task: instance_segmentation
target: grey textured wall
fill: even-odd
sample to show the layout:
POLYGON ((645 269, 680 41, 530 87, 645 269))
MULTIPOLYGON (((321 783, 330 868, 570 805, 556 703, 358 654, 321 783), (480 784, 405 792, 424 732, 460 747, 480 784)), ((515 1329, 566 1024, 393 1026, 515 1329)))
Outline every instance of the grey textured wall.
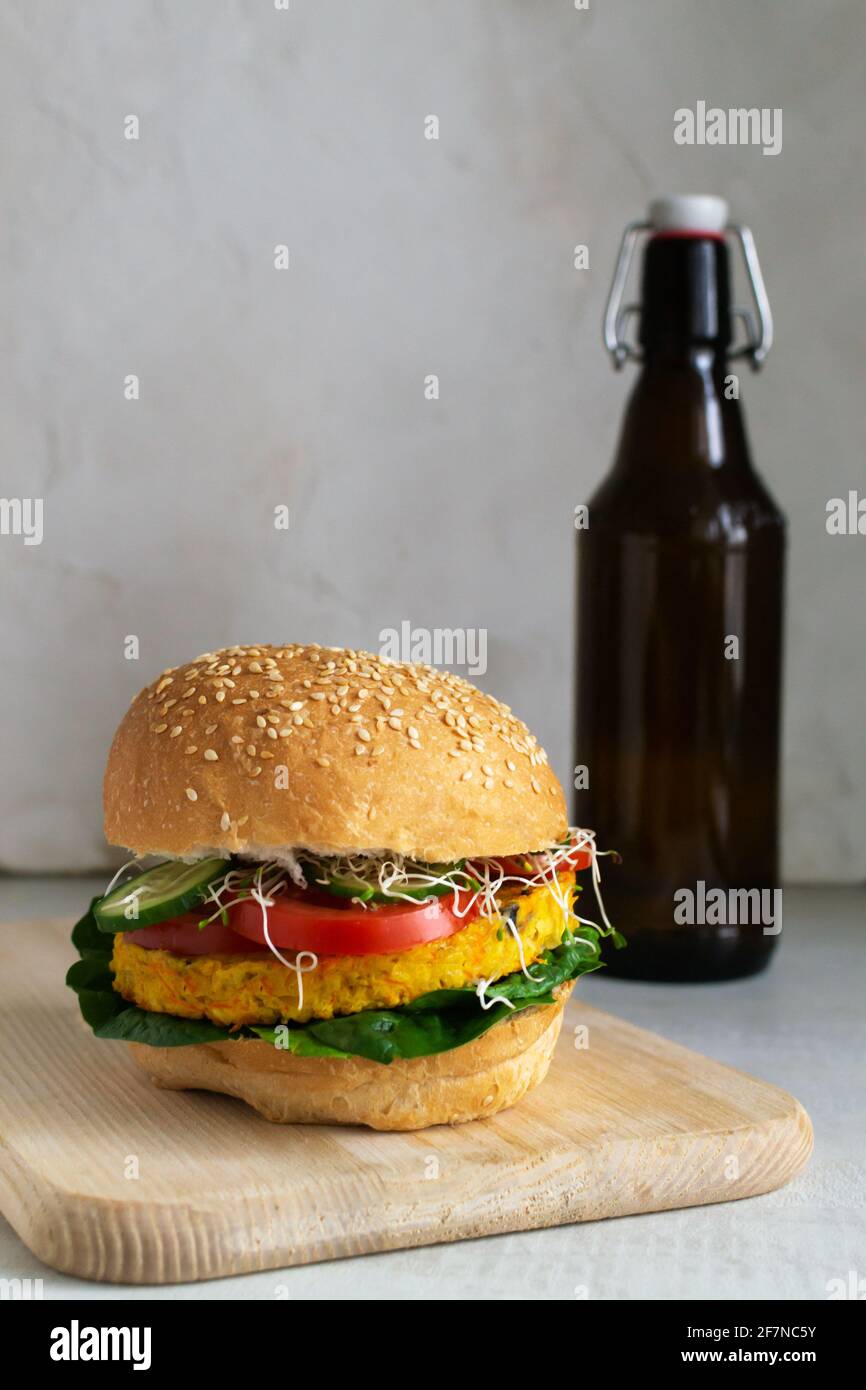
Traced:
POLYGON ((563 0, 296 0, 285 14, 266 0, 93 0, 85 6, 26 0, 4 6, 2 50, 2 494, 45 498, 43 544, 2 536, 0 864, 8 868, 88 867, 104 862, 98 791, 107 742, 132 693, 163 667, 226 641, 295 639, 376 646, 380 628, 400 623, 488 628, 489 668, 482 680, 531 723, 564 778, 569 774, 574 510, 609 464, 628 382, 608 369, 598 328, 620 229, 659 190, 723 192, 755 231, 777 320, 777 344, 764 375, 742 380, 756 458, 792 523, 786 746, 786 866, 791 879, 860 879, 866 867, 866 758, 861 730, 866 639, 866 537, 826 535, 826 499, 866 485, 863 455, 864 202, 862 64, 866 17, 862 3, 730 0, 591 0, 588 13, 563 0), (673 143, 674 109, 697 102, 784 109, 784 146, 776 158, 750 147, 686 148, 673 143), (289 244, 291 270, 274 271, 274 244, 289 244), (291 507, 291 530, 274 531, 273 506, 291 507), (141 660, 124 660, 124 635, 139 635, 141 660), (590 269, 572 268, 574 244, 589 245, 590 269), (140 401, 123 399, 126 374, 140 376, 140 401), (140 117, 140 140, 123 139, 124 116, 140 117), (439 374, 440 400, 424 400, 426 374, 439 374), (439 116, 440 140, 424 139, 426 115, 439 116))

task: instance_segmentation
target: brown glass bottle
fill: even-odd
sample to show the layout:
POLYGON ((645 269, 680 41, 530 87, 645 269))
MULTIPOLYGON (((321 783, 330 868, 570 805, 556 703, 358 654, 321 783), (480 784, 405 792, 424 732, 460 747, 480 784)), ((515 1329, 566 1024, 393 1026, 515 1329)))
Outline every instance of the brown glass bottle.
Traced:
POLYGON ((676 922, 674 894, 683 889, 776 889, 778 874, 778 802, 785 520, 752 466, 740 405, 731 384, 727 355, 730 339, 728 248, 719 235, 660 235, 650 238, 644 257, 640 339, 644 361, 627 410, 614 467, 589 502, 588 529, 578 532, 577 764, 587 767, 588 786, 576 793, 577 824, 595 827, 601 847, 619 850, 623 863, 606 871, 604 889, 610 919, 627 935, 628 948, 607 954, 609 967, 617 975, 656 980, 712 980, 747 975, 764 967, 776 942, 761 920, 687 925, 676 922))

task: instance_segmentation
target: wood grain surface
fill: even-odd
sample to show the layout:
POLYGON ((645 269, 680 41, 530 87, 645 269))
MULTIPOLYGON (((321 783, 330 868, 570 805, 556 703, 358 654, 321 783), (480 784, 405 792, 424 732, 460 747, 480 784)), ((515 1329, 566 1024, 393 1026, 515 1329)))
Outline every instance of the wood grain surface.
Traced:
POLYGON ((23 1241, 48 1265, 86 1278, 140 1284, 195 1280, 402 1247, 748 1197, 780 1187, 797 1173, 811 1152, 812 1128, 803 1107, 788 1093, 620 1021, 573 996, 548 1079, 516 1107, 484 1122, 396 1135, 349 1128, 272 1126, 238 1101, 210 1094, 158 1090, 134 1064, 123 1044, 95 1040, 79 1018, 77 1001, 62 980, 73 955, 67 923, 33 921, 0 929, 0 1207, 23 1241))

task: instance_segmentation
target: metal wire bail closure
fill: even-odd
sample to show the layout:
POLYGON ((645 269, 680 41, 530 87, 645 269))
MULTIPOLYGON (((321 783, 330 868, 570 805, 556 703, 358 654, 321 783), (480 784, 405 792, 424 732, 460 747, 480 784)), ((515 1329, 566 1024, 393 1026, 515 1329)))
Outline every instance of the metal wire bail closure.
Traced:
MULTIPOLYGON (((746 331, 746 341, 728 354, 731 359, 747 357, 754 371, 761 367, 773 343, 773 319, 753 237, 750 228, 728 222, 725 229, 738 243, 744 261, 755 310, 738 306, 731 309, 732 319, 742 322, 746 331)), ((622 304, 638 239, 641 233, 658 231, 652 222, 634 221, 627 224, 621 242, 606 306, 603 324, 604 343, 616 370, 620 369, 627 360, 642 361, 644 355, 629 340, 627 334, 629 319, 640 315, 640 304, 634 303, 622 304)))

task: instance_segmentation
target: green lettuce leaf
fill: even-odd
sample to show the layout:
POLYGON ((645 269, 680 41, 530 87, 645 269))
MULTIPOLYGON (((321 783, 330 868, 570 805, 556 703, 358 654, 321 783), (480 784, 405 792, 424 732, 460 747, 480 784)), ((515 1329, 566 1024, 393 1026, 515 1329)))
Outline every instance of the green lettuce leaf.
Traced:
POLYGON ((534 1005, 553 1004, 555 987, 601 967, 599 933, 581 925, 577 936, 566 930, 561 945, 547 952, 530 967, 530 979, 520 971, 491 983, 486 992, 487 1009, 483 1007, 474 988, 438 990, 424 994, 406 1005, 387 1010, 372 1010, 333 1019, 230 1031, 211 1022, 146 1011, 127 1002, 113 988, 110 966, 112 939, 97 929, 91 907, 73 929, 72 939, 82 958, 69 969, 65 982, 77 993, 82 1015, 98 1038, 137 1042, 160 1047, 257 1038, 301 1056, 362 1057, 385 1064, 392 1061, 431 1055, 466 1045, 515 1012, 534 1005))

